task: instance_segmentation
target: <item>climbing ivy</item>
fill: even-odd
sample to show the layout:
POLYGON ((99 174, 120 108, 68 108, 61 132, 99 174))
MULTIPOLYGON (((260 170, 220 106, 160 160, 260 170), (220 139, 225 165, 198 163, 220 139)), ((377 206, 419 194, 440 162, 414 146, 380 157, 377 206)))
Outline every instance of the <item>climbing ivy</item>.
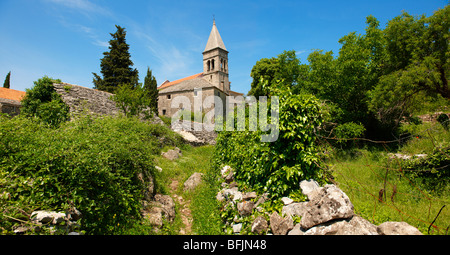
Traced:
MULTIPOLYGON (((279 83, 273 91, 273 95, 279 96, 279 138, 273 142, 261 142, 261 136, 269 132, 262 132, 259 126, 256 131, 249 131, 249 121, 246 121, 246 131, 221 131, 218 135, 214 157, 215 163, 218 168, 223 164, 230 164, 235 170, 235 179, 245 185, 261 192, 267 192, 273 196, 282 196, 299 194, 299 181, 307 179, 323 180, 323 172, 319 166, 318 148, 315 142, 316 138, 314 132, 315 128, 321 125, 323 119, 319 100, 311 94, 293 94, 290 88, 279 83)), ((246 107, 246 119, 249 119, 249 107, 246 107)))

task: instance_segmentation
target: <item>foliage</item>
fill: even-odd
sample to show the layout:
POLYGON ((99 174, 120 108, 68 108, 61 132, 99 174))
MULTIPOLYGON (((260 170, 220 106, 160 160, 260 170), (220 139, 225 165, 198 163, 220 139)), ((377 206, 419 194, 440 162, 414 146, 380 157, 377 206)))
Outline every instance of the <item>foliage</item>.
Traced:
POLYGON ((5 80, 3 86, 5 88, 10 88, 10 81, 11 71, 6 75, 5 80))
POLYGON ((93 81, 95 89, 114 93, 118 86, 125 84, 130 84, 134 87, 138 86, 138 70, 132 68, 133 64, 129 50, 129 46, 126 42, 126 33, 125 29, 117 25, 116 24, 117 32, 109 34, 113 37, 109 42, 109 51, 103 53, 104 56, 101 60, 101 65, 100 63, 102 77, 95 73, 93 73, 94 77, 93 81))
POLYGON ((251 76, 253 79, 251 86, 251 90, 249 91, 248 95, 252 95, 256 97, 270 95, 270 91, 268 87, 264 87, 262 83, 261 84, 261 79, 268 81, 272 85, 277 85, 276 81, 284 80, 284 82, 292 86, 296 85, 298 81, 300 73, 300 66, 299 68, 300 61, 297 57, 295 51, 291 50, 292 51, 285 51, 276 58, 269 58, 271 59, 264 58, 258 61, 252 69, 251 72, 251 76))
POLYGON ((25 97, 21 101, 22 105, 21 112, 24 116, 31 117, 35 117, 48 124, 54 127, 57 127, 69 118, 69 108, 62 100, 60 95, 55 90, 52 83, 61 83, 61 80, 55 80, 46 76, 34 82, 34 86, 30 89, 27 89, 25 97))
POLYGON ((157 83, 156 78, 152 75, 152 71, 148 67, 146 78, 145 76, 144 84, 143 88, 148 98, 150 108, 153 112, 158 113, 158 94, 157 83))
POLYGON ((353 122, 349 122, 337 126, 334 131, 335 131, 335 135, 338 140, 337 141, 338 144, 349 144, 349 139, 355 138, 362 137, 365 131, 365 127, 361 124, 357 124, 353 122))
MULTIPOLYGON (((260 128, 256 131, 220 131, 218 135, 214 157, 217 169, 222 164, 230 164, 235 170, 235 179, 257 191, 265 192, 278 197, 285 196, 292 192, 298 191, 298 185, 299 181, 312 178, 321 182, 324 180, 322 171, 318 166, 318 157, 314 131, 322 122, 322 116, 320 108, 320 102, 314 96, 307 94, 293 94, 289 86, 277 83, 274 87, 282 89, 275 89, 272 93, 279 96, 279 138, 274 142, 261 142, 261 135, 265 133, 260 128)), ((247 120, 249 113, 246 109, 247 120)), ((247 130, 249 122, 245 124, 247 130)))
POLYGON ((389 139, 399 126, 402 119, 422 111, 424 106, 438 98, 450 102, 450 91, 448 84, 450 65, 448 58, 450 54, 448 44, 450 24, 449 17, 450 5, 438 10, 430 17, 421 16, 415 17, 405 12, 389 21, 386 28, 382 29, 377 19, 371 15, 366 18, 366 26, 364 35, 352 32, 342 37, 339 41, 341 47, 337 55, 330 51, 316 50, 308 55, 308 64, 300 64, 293 51, 284 52, 275 58, 263 58, 254 65, 251 75, 253 80, 249 95, 270 95, 268 87, 277 85, 276 81, 284 80, 294 89, 294 93, 311 93, 331 106, 333 110, 331 122, 338 124, 352 123, 361 123, 366 130, 366 137, 389 139), (260 81, 261 77, 269 81, 270 86, 265 88, 260 81))
POLYGON ((128 117, 134 116, 138 116, 141 114, 146 114, 147 116, 151 116, 151 112, 148 111, 148 107, 150 103, 150 100, 147 95, 145 90, 139 84, 135 87, 129 84, 121 84, 116 90, 116 94, 110 97, 112 101, 116 102, 116 104, 124 113, 128 117))
MULTIPOLYGON (((5 216, 27 221, 30 213, 36 210, 45 210, 64 211, 76 207, 82 213, 81 226, 88 234, 108 234, 115 233, 134 224, 140 218, 141 200, 144 187, 137 177, 138 172, 154 175, 154 157, 159 154, 164 144, 178 145, 181 139, 164 126, 148 124, 135 118, 115 118, 107 116, 95 119, 88 115, 62 124, 58 129, 50 128, 35 120, 19 116, 11 119, 0 117, 0 186, 3 194, 10 194, 0 199, 0 225, 2 230, 12 234, 12 229, 20 223, 5 216)), ((156 178, 156 187, 160 183, 156 178)))
POLYGON ((444 191, 448 186, 449 181, 450 183, 450 147, 446 148, 435 148, 433 152, 425 158, 421 158, 413 160, 405 160, 401 161, 402 168, 408 176, 410 178, 416 180, 420 184, 422 184, 424 188, 430 191, 440 193, 444 191))
POLYGON ((370 109, 375 112, 382 121, 393 119, 397 122, 404 116, 412 112, 416 106, 422 104, 427 95, 435 97, 439 95, 450 100, 450 91, 448 86, 449 64, 448 57, 450 53, 448 45, 450 23, 448 19, 450 10, 450 5, 437 11, 430 17, 421 16, 417 17, 412 16, 405 12, 401 15, 388 22, 383 34, 385 41, 385 60, 380 64, 385 67, 378 83, 370 94, 370 109))
POLYGON ((450 119, 448 115, 444 113, 442 113, 437 117, 437 121, 444 127, 444 129, 448 131, 449 129, 450 123, 450 119))

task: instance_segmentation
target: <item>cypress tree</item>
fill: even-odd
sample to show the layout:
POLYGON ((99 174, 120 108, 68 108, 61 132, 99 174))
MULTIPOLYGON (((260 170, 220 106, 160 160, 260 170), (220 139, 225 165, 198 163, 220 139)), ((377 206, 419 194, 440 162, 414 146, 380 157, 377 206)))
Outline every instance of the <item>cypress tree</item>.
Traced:
POLYGON ((149 100, 151 110, 157 114, 158 114, 158 94, 157 83, 156 78, 152 75, 152 71, 148 67, 146 78, 145 76, 144 85, 144 90, 149 100))
POLYGON ((100 63, 102 77, 93 72, 94 77, 93 81, 95 89, 114 93, 116 88, 120 85, 125 84, 130 84, 134 89, 138 84, 138 70, 132 68, 133 64, 129 50, 129 46, 126 42, 126 33, 125 29, 117 25, 116 24, 117 32, 109 34, 113 37, 109 42, 109 51, 103 53, 104 56, 101 60, 101 65, 100 63))
POLYGON ((10 80, 11 70, 7 75, 4 82, 3 87, 6 88, 10 88, 10 80))

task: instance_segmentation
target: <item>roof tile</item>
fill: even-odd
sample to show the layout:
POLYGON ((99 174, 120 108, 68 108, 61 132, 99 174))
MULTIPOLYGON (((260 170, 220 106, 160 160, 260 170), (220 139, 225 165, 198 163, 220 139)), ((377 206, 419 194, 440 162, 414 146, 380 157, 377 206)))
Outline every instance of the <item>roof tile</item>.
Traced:
POLYGON ((8 99, 17 101, 21 101, 25 95, 26 93, 27 92, 17 90, 0 87, 0 98, 8 99))

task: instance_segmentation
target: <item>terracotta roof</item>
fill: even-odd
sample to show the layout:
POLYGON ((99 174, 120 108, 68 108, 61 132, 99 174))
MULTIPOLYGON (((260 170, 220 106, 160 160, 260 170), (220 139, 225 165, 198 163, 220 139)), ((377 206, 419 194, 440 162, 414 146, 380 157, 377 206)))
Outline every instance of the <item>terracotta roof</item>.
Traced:
POLYGON ((244 94, 242 93, 237 92, 233 91, 230 90, 229 93, 231 96, 244 96, 244 94))
POLYGON ((0 98, 8 99, 10 100, 21 101, 24 96, 25 96, 26 92, 17 90, 0 87, 0 98))
POLYGON ((197 74, 187 77, 174 81, 170 82, 165 82, 158 87, 159 90, 163 89, 168 87, 182 82, 188 80, 194 79, 202 76, 203 74, 204 73, 201 73, 197 74))
POLYGON ((183 80, 177 83, 159 90, 159 94, 165 93, 169 93, 185 91, 190 91, 196 89, 214 87, 214 85, 209 82, 201 76, 197 77, 196 78, 183 80))

